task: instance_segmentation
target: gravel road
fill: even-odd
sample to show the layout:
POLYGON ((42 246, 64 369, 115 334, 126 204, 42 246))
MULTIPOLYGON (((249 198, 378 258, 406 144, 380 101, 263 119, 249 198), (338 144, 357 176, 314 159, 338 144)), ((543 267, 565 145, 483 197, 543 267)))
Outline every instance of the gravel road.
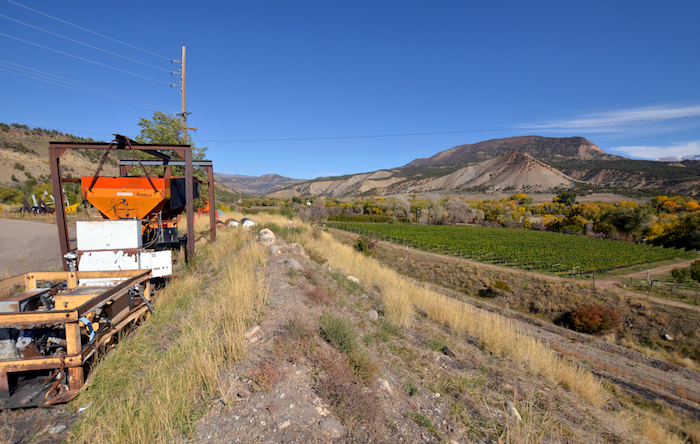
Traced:
MULTIPOLYGON (((45 223, 28 220, 0 218, 0 277, 7 277, 32 271, 59 271, 62 266, 57 227, 55 224, 45 223)), ((70 230, 73 238, 74 230, 70 230)))

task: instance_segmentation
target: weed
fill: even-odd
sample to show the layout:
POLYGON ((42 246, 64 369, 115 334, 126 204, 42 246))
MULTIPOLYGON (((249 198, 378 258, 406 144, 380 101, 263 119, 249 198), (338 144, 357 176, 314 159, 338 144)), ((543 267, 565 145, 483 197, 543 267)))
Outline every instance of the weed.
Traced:
POLYGON ((414 396, 418 394, 419 393, 419 389, 418 387, 414 385, 412 381, 407 381, 404 386, 405 393, 409 396, 414 396))
POLYGON ((373 361, 369 353, 363 350, 355 350, 349 357, 349 361, 354 375, 364 382, 367 385, 371 384, 376 378, 380 368, 379 364, 373 361))
POLYGON ((328 305, 333 302, 333 298, 329 294, 324 288, 318 285, 314 285, 305 290, 306 296, 313 302, 317 304, 328 305))
POLYGON ((383 415, 381 409, 374 396, 370 391, 366 391, 351 370, 346 359, 338 355, 336 351, 330 350, 325 353, 318 353, 317 357, 320 367, 324 369, 324 375, 319 378, 315 388, 318 394, 327 402, 344 425, 352 427, 357 424, 374 425, 383 422, 383 415))
POLYGON ((263 361, 255 366, 248 375, 248 378, 253 381, 255 390, 262 390, 269 392, 270 390, 283 376, 276 362, 270 361, 263 361))
POLYGON ((429 349, 435 351, 442 352, 447 345, 445 337, 441 335, 435 335, 437 336, 432 336, 425 341, 424 345, 429 349))
POLYGON ((290 285, 294 286, 298 285, 301 274, 298 270, 292 268, 288 268, 286 272, 287 278, 288 276, 288 281, 290 285))
MULTIPOLYGON (((403 336, 401 328, 393 324, 385 319, 382 319, 380 326, 381 330, 378 335, 382 333, 388 336, 391 336, 399 338, 403 338, 403 336)), ((381 338, 386 342, 388 339, 381 338)))
POLYGON ((420 426, 426 429, 439 439, 442 439, 436 427, 432 422, 426 415, 422 413, 412 412, 408 412, 407 414, 409 418, 410 418, 420 426))
POLYGON ((343 353, 349 356, 357 349, 357 334, 350 322, 344 319, 335 317, 329 314, 323 314, 319 320, 320 334, 324 339, 338 347, 343 353))
POLYGON ((275 346, 274 351, 275 356, 279 359, 285 359, 293 363, 300 362, 303 358, 312 354, 316 349, 316 345, 314 341, 314 330, 299 317, 293 317, 281 326, 275 346))
POLYGON ((327 258, 323 256, 316 250, 312 248, 306 248, 305 251, 308 257, 316 262, 320 264, 325 264, 328 260, 327 258))

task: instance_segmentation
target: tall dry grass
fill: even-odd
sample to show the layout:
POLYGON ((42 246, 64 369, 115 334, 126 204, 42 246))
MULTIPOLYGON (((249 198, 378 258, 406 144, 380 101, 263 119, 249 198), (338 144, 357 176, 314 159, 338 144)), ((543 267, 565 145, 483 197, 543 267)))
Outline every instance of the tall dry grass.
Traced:
MULTIPOLYGON (((545 344, 527 334, 516 324, 507 319, 448 297, 406 280, 376 261, 361 254, 350 247, 335 241, 328 233, 319 233, 314 236, 309 235, 310 230, 295 240, 307 249, 314 249, 327 259, 329 266, 361 279, 365 286, 376 288, 385 307, 387 317, 394 325, 403 327, 409 325, 416 310, 420 310, 432 320, 448 327, 456 335, 468 334, 479 339, 484 349, 521 365, 527 370, 570 389, 595 406, 600 407, 611 398, 599 379, 589 372, 561 358, 545 344)), ((671 432, 649 412, 632 413, 624 409, 620 414, 611 414, 623 433, 632 438, 636 437, 660 444, 672 444, 684 442, 677 434, 671 432)), ((525 424, 511 428, 509 442, 537 442, 536 432, 525 424)), ((282 222, 278 216, 264 217, 265 223, 278 224, 282 222)), ((304 225, 295 220, 296 225, 304 225)))
POLYGON ((243 332, 255 318, 257 311, 266 300, 266 290, 262 273, 257 272, 266 255, 264 248, 250 240, 250 234, 242 231, 230 230, 220 233, 217 243, 197 255, 207 274, 194 270, 171 282, 158 296, 155 313, 103 360, 93 373, 91 385, 71 404, 78 407, 89 406, 68 438, 68 442, 102 443, 171 442, 182 436, 193 436, 195 420, 204 412, 209 400, 221 397, 224 388, 219 386, 219 377, 224 368, 244 354, 243 332))
POLYGON ((415 309, 421 310, 432 320, 448 327, 456 335, 468 334, 479 338, 484 349, 519 363, 531 372, 539 374, 552 381, 563 385, 578 393, 586 400, 597 406, 601 406, 609 399, 609 395, 602 385, 598 378, 561 358, 538 340, 526 334, 510 321, 498 315, 474 307, 426 288, 415 285, 373 260, 355 251, 351 247, 335 242, 329 234, 323 233, 319 239, 306 239, 306 243, 310 243, 328 259, 331 268, 342 268, 345 272, 361 279, 365 285, 377 287, 385 307, 388 319, 397 326, 404 326, 409 324, 415 309))

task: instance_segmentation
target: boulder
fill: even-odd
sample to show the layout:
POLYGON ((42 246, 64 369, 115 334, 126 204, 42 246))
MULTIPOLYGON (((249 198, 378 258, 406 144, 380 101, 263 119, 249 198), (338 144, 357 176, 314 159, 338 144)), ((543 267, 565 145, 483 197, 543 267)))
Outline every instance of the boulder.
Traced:
POLYGON ((347 276, 347 279, 358 284, 360 284, 360 280, 357 278, 353 276, 347 276))
POLYGON ((260 329, 260 327, 259 325, 255 325, 247 330, 243 335, 244 337, 244 339, 249 339, 253 337, 260 329))
POLYGON ((323 420, 319 423, 320 429, 326 432, 331 439, 337 439, 343 437, 345 433, 344 428, 341 423, 337 420, 332 418, 328 418, 323 420))
POLYGON ((286 258, 288 259, 284 259, 284 262, 288 268, 291 268, 299 271, 303 271, 304 269, 302 265, 299 262, 292 258, 286 258))
POLYGON ((390 384, 387 380, 382 378, 378 378, 378 383, 379 381, 380 388, 389 394, 393 394, 393 390, 390 384))
POLYGON ((373 310, 369 310, 368 313, 369 318, 373 321, 377 321, 378 319, 378 313, 377 311, 372 309, 373 310))
POLYGON ((521 416, 514 405, 511 401, 507 401, 505 404, 507 410, 508 410, 512 417, 513 417, 519 421, 523 421, 521 416))
POLYGON ((281 250, 279 246, 277 245, 270 245, 268 249, 271 255, 276 255, 281 253, 281 250))
POLYGON ((260 230, 258 234, 258 240, 263 244, 267 246, 270 246, 276 243, 276 237, 274 233, 270 230, 267 228, 260 230))
POLYGON ((290 245, 290 249, 292 253, 301 256, 305 256, 305 251, 303 247, 297 243, 294 243, 290 245))

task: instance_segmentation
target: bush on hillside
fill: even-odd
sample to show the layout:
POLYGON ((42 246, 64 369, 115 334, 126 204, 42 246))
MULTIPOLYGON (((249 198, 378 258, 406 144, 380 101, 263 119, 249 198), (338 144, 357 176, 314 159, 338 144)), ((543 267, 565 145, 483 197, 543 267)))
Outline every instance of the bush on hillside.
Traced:
POLYGON ((573 330, 585 333, 594 334, 599 333, 619 327, 621 324, 621 318, 619 313, 611 308, 598 304, 586 304, 581 306, 569 315, 569 325, 573 330))
POLYGON ((354 244, 354 248, 358 251, 364 254, 369 254, 371 250, 375 247, 376 243, 375 239, 365 236, 359 236, 354 244))

